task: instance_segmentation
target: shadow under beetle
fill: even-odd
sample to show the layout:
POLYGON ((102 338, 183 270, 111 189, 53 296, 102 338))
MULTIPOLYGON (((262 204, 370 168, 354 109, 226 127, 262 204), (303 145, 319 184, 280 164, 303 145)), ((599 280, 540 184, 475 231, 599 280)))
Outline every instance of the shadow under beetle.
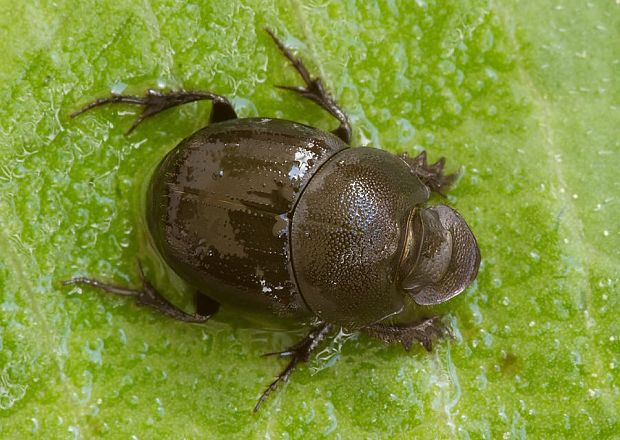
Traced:
POLYGON ((395 323, 408 307, 437 305, 461 293, 475 279, 481 259, 477 243, 467 224, 456 211, 445 205, 425 206, 432 191, 443 194, 457 176, 443 174, 444 158, 429 166, 424 152, 413 158, 405 154, 398 156, 376 148, 350 148, 351 129, 346 115, 324 89, 320 78, 312 78, 300 58, 296 58, 268 28, 269 35, 299 74, 305 86, 280 86, 318 104, 338 120, 340 126, 330 133, 287 120, 260 118, 239 119, 227 98, 210 92, 186 91, 160 93, 150 89, 144 97, 115 95, 92 102, 71 116, 105 104, 120 102, 144 107, 128 132, 136 128, 143 120, 169 108, 198 100, 212 100, 213 106, 208 125, 188 137, 164 157, 151 178, 147 198, 147 225, 158 251, 179 276, 197 289, 208 289, 208 297, 198 294, 196 314, 189 314, 169 303, 145 278, 141 269, 142 289, 132 289, 81 277, 68 280, 65 284, 90 285, 110 293, 134 297, 139 305, 149 306, 173 318, 190 322, 204 322, 216 313, 220 304, 248 311, 261 311, 278 318, 291 317, 316 322, 304 339, 284 351, 271 354, 290 358, 286 367, 259 397, 254 412, 281 381, 286 381, 298 363, 306 361, 319 344, 338 327, 363 331, 386 342, 400 342, 408 351, 415 340, 430 350, 432 337, 448 334, 438 316, 407 323, 395 323))

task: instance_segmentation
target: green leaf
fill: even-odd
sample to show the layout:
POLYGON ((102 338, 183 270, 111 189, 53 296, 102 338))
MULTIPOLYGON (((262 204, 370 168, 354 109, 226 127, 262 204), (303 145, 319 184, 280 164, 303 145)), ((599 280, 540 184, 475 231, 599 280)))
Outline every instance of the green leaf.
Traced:
POLYGON ((617 2, 566 0, 558 3, 465 1, 361 2, 212 1, 199 4, 172 1, 142 2, 84 1, 2 2, 0 51, 2 55, 0 128, 0 438, 227 438, 232 437, 547 438, 617 438, 620 428, 620 287, 620 161, 619 8, 617 2), (467 220, 479 240, 483 261, 475 286, 440 309, 449 315, 457 338, 439 343, 431 355, 416 347, 410 353, 362 336, 343 336, 316 359, 294 373, 290 383, 271 396, 257 415, 250 413, 256 399, 283 364, 279 359, 261 358, 259 354, 286 346, 299 337, 299 331, 258 330, 226 311, 205 325, 184 325, 91 289, 61 288, 60 281, 81 273, 132 286, 138 283, 136 259, 143 259, 155 284, 175 303, 189 306, 192 295, 149 248, 141 209, 145 183, 156 162, 183 138, 206 123, 211 104, 193 104, 161 114, 124 137, 136 109, 121 106, 101 108, 72 121, 68 115, 92 99, 118 92, 140 94, 148 87, 208 89, 231 97, 241 116, 282 117, 327 128, 335 122, 311 104, 272 87, 299 80, 261 28, 269 25, 310 64, 351 117, 355 145, 368 144, 397 152, 427 149, 432 158, 446 156, 452 169, 463 167, 463 176, 448 200, 467 220))

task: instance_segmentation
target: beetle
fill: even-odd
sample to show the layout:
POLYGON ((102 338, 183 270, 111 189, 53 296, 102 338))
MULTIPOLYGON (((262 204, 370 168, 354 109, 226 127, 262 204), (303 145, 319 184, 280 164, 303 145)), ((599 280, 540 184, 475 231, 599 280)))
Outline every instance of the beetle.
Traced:
POLYGON ((413 158, 406 154, 398 156, 379 149, 352 146, 349 119, 325 89, 320 79, 312 77, 301 59, 295 56, 269 29, 265 29, 302 79, 304 86, 279 86, 319 105, 340 123, 331 133, 288 120, 265 118, 238 118, 232 105, 224 96, 204 91, 173 91, 165 94, 150 89, 145 96, 114 95, 96 100, 71 115, 75 117, 93 108, 112 103, 133 104, 144 108, 127 132, 133 131, 141 122, 169 108, 199 100, 213 101, 209 124, 186 138, 162 159, 151 178, 147 196, 146 218, 150 236, 166 263, 185 281, 200 291, 204 301, 195 313, 187 313, 167 301, 145 277, 140 267, 141 288, 136 289, 105 283, 92 278, 78 277, 63 282, 68 285, 88 285, 110 293, 134 297, 136 302, 182 321, 204 322, 216 313, 220 304, 238 309, 239 313, 260 312, 275 318, 292 318, 313 324, 305 337, 289 349, 272 354, 289 358, 288 364, 259 397, 254 412, 275 388, 337 328, 359 330, 387 342, 400 342, 408 350, 417 340, 430 352, 433 338, 449 334, 439 315, 399 323, 408 310, 440 304, 460 294, 476 277, 481 257, 475 237, 461 215, 444 204, 426 206, 432 192, 443 195, 457 175, 444 175, 444 158, 429 166, 425 151, 413 158))

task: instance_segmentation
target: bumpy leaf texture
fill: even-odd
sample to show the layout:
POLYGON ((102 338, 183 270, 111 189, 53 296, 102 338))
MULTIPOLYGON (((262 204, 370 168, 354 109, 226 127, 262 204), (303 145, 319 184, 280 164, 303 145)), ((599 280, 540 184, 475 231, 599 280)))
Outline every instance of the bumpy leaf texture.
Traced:
POLYGON ((99 1, 14 2, 0 1, 1 100, 0 121, 0 438, 263 438, 372 437, 413 438, 610 438, 620 433, 620 284, 620 162, 619 5, 612 1, 503 2, 483 1, 349 2, 245 1, 182 2, 174 1, 131 2, 99 1), (362 336, 342 335, 302 369, 254 415, 251 410, 260 392, 282 365, 282 361, 258 355, 284 347, 300 336, 299 330, 256 329, 226 311, 206 325, 182 324, 89 289, 61 288, 58 282, 79 273, 127 284, 137 284, 136 258, 142 259, 155 283, 176 303, 190 307, 191 291, 162 264, 148 244, 142 209, 145 182, 156 163, 185 136, 205 124, 211 104, 202 103, 171 110, 143 124, 128 138, 123 134, 138 109, 120 106, 97 110, 72 121, 68 115, 88 101, 115 92, 141 94, 147 87, 208 89, 231 97, 241 116, 281 117, 331 129, 335 122, 311 104, 272 86, 299 80, 261 28, 269 26, 304 57, 350 115, 356 145, 371 145, 395 152, 428 150, 432 160, 445 155, 452 170, 462 166, 463 176, 448 199, 476 232, 483 258, 478 280, 466 293, 438 310, 448 314, 457 338, 439 343, 430 355, 416 347, 410 353, 362 336))

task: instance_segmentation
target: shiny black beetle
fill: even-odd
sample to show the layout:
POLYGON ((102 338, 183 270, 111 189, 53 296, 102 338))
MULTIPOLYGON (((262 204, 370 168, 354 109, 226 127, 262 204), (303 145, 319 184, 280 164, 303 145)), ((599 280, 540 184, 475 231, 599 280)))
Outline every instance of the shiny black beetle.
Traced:
POLYGON ((409 308, 443 303, 463 291, 475 279, 481 256, 474 236, 460 215, 446 205, 425 206, 431 192, 443 193, 456 176, 442 174, 444 158, 429 166, 424 152, 413 158, 371 148, 350 148, 351 131, 346 115, 325 91, 319 78, 312 78, 304 65, 268 30, 266 30, 303 79, 305 87, 280 86, 314 102, 334 116, 341 124, 331 133, 286 120, 259 118, 239 119, 227 98, 208 92, 181 91, 164 94, 149 90, 145 97, 118 95, 96 100, 71 116, 108 103, 136 104, 145 108, 128 131, 132 130, 146 118, 175 106, 198 100, 211 100, 213 104, 209 125, 186 138, 162 160, 151 179, 147 199, 147 222, 153 241, 167 263, 195 289, 208 289, 209 306, 190 315, 168 303, 142 275, 142 289, 133 289, 107 284, 88 278, 75 278, 64 283, 90 285, 112 293, 136 297, 137 304, 149 306, 174 318, 192 322, 206 322, 222 304, 246 311, 262 311, 272 316, 300 318, 315 322, 307 336, 289 349, 275 354, 290 357, 289 363, 259 398, 255 411, 279 382, 285 381, 298 363, 308 360, 310 353, 337 327, 364 331, 387 342, 401 342, 408 350, 415 339, 430 351, 432 335, 441 336, 447 331, 437 316, 403 323, 397 319, 409 308))

